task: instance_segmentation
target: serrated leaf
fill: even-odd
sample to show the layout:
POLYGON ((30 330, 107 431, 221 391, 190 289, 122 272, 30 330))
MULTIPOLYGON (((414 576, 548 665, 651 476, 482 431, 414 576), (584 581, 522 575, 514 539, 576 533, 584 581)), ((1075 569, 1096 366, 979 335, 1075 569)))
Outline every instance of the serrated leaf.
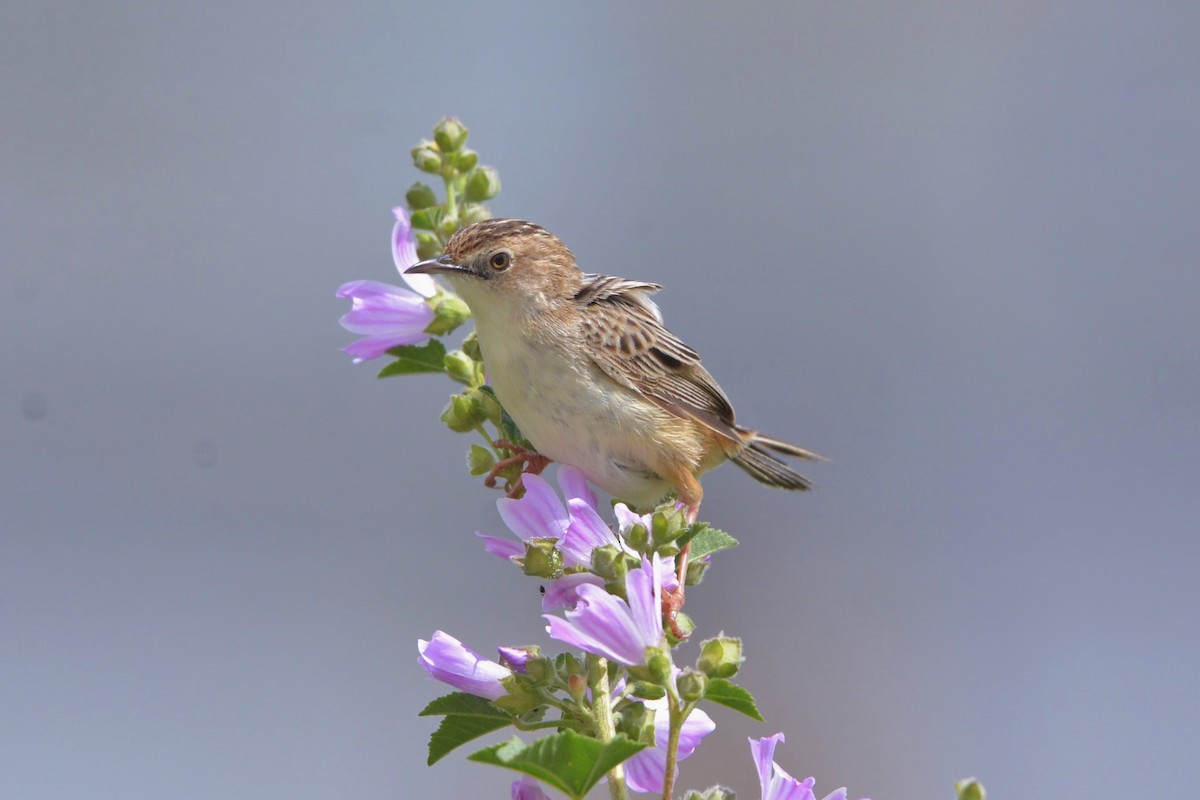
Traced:
POLYGON ((501 717, 508 719, 509 715, 488 700, 479 696, 463 692, 455 692, 432 700, 417 716, 429 716, 455 714, 461 715, 487 717, 501 717))
POLYGON ((403 345, 390 348, 387 352, 397 359, 381 369, 377 377, 384 378, 400 375, 426 373, 439 373, 445 370, 444 361, 446 350, 444 344, 436 338, 431 338, 424 346, 403 345))
POLYGON ((720 704, 740 712, 758 721, 765 721, 757 708, 753 697, 747 690, 725 679, 715 678, 709 680, 705 690, 704 699, 720 704))
POLYGON ((700 522, 694 524, 678 538, 677 543, 681 548, 684 544, 691 543, 690 556, 693 560, 726 549, 737 547, 740 542, 724 531, 713 528, 706 523, 700 522))
POLYGON ((481 736, 512 724, 511 716, 484 698, 465 693, 454 693, 432 700, 418 716, 446 715, 430 738, 427 764, 431 765, 459 746, 481 736))
POLYGON ((539 740, 527 745, 515 736, 507 742, 476 752, 468 760, 509 768, 531 776, 558 789, 573 798, 582 798, 614 767, 646 747, 620 735, 606 743, 568 730, 539 740))

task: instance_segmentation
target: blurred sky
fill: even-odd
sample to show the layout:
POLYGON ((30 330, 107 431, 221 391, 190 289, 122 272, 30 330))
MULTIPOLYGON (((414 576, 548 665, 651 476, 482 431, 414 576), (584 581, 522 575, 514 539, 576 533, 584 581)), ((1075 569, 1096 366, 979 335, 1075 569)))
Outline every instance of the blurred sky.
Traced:
POLYGON ((821 489, 805 497, 764 489, 731 467, 708 476, 704 516, 743 540, 688 598, 702 637, 724 630, 746 637, 745 683, 767 713, 767 725, 717 711, 718 730, 683 768, 683 787, 723 782, 756 797, 746 737, 787 732, 777 758, 792 772, 872 798, 951 798, 953 779, 978 773, 996 798, 1187 796, 1200 747, 1200 646, 1194 584, 1200 544, 1200 7, 1193 3, 458 4, 211 2, 6 3, 0 13, 0 699, 0 797, 17 798, 506 797, 512 775, 452 757, 426 768, 424 703, 442 691, 417 669, 415 641, 442 627, 485 653, 501 644, 543 642, 536 585, 482 552, 474 530, 503 531, 490 496, 462 468, 467 443, 435 422, 452 385, 435 377, 382 381, 344 356, 337 285, 361 277, 392 282, 389 211, 416 177, 407 152, 445 113, 460 116, 505 185, 494 212, 536 220, 564 238, 588 270, 665 283, 659 305, 733 397, 742 422, 833 456, 808 470, 821 489))

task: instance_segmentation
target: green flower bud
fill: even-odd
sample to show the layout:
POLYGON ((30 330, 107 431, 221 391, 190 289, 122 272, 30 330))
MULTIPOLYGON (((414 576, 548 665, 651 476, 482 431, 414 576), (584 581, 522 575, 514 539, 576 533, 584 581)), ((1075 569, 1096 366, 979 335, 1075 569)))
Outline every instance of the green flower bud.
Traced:
POLYGON ((466 395, 454 395, 440 417, 441 421, 453 431, 462 433, 473 430, 483 419, 476 405, 466 395))
POLYGON ((707 788, 703 793, 693 790, 689 791, 683 800, 736 800, 734 792, 728 788, 718 785, 707 788))
POLYGON ((986 794, 984 786, 975 778, 968 778, 956 782, 955 787, 957 794, 959 800, 986 800, 986 794))
POLYGON ((441 174, 442 160, 435 143, 423 140, 411 153, 414 165, 420 170, 432 174, 441 174))
POLYGON ((417 256, 422 260, 426 260, 435 258, 442 254, 443 248, 441 242, 434 234, 423 231, 417 231, 417 256))
POLYGON ((433 189, 429 186, 420 182, 415 182, 406 193, 406 201, 409 207, 414 210, 420 210, 429 208, 439 204, 433 189))
POLYGON ((686 702, 692 703, 701 700, 704 696, 708 679, 706 675, 687 668, 678 678, 677 685, 680 697, 686 702))
POLYGON ((443 153, 451 153, 456 151, 464 145, 469 135, 468 129, 457 119, 453 117, 445 117, 434 127, 434 139, 443 153))
POLYGON ((656 684, 666 687, 671 679, 672 665, 670 657, 657 647, 646 647, 647 661, 646 665, 651 678, 656 684))
POLYGON ((443 358, 446 371, 451 378, 464 384, 470 386, 475 375, 475 366, 476 362, 459 349, 447 353, 443 358))
POLYGON ((466 174, 472 171, 478 165, 478 155, 475 151, 468 149, 465 149, 455 154, 452 161, 454 168, 461 174, 466 174))
POLYGON ((645 700, 656 700, 662 698, 666 693, 665 688, 656 684, 645 682, 636 682, 633 687, 632 692, 633 696, 645 700))
POLYGON ((633 549, 641 553, 647 552, 649 541, 649 532, 645 526, 640 523, 635 523, 626 535, 626 540, 633 549))
POLYGON ((440 206, 435 206, 415 211, 410 216, 410 224, 414 229, 432 231, 437 231, 438 223, 442 212, 440 206))
POLYGON ((457 216, 446 216, 439 222, 439 229, 445 239, 449 239, 462 226, 457 216))
POLYGON ((473 330, 464 340, 462 344, 462 349, 468 356, 477 361, 482 361, 482 354, 479 346, 477 332, 473 330))
POLYGON ((526 549, 524 561, 524 574, 535 577, 550 579, 556 578, 562 574, 562 554, 555 546, 557 540, 552 538, 535 538, 526 541, 526 549))
POLYGON ((666 508, 661 507, 653 513, 651 531, 652 539, 656 546, 672 542, 680 537, 686 530, 684 513, 673 506, 666 508))
POLYGON ((587 692, 587 680, 581 675, 573 674, 568 677, 567 682, 568 691, 576 703, 582 704, 586 702, 587 692))
POLYGON ((742 652, 742 643, 740 639, 732 637, 720 636, 702 642, 702 650, 697 666, 700 671, 711 678, 729 678, 735 676, 744 660, 742 652))
POLYGON ((490 219, 492 215, 489 209, 484 205, 477 203, 466 203, 460 209, 460 213, 462 217, 464 224, 471 224, 490 219))
POLYGON ((667 628, 666 633, 668 641, 673 645, 687 639, 695 629, 695 625, 688 615, 680 611, 675 618, 675 625, 683 635, 682 638, 677 639, 671 629, 667 628))
POLYGON ((622 553, 616 545, 605 545, 592 550, 591 571, 607 581, 623 578, 624 568, 624 561, 622 553))
MULTIPOLYGON (((655 732, 654 725, 655 712, 649 710, 641 703, 635 703, 625 706, 618 714, 616 729, 635 742, 642 742, 653 745, 655 732)), ((660 687, 655 687, 662 693, 658 696, 665 696, 665 691, 660 687)), ((653 684, 642 684, 651 688, 653 684)))
POLYGON ((435 316, 434 320, 426 327, 425 331, 435 335, 443 335, 451 332, 472 316, 470 310, 466 303, 457 295, 451 292, 440 292, 432 298, 428 298, 427 302, 433 309, 435 316))
POLYGON ((468 467, 471 475, 476 476, 483 475, 489 472, 494 464, 495 460, 491 452, 485 448, 476 444, 472 444, 467 457, 468 467))
POLYGON ((470 202, 480 202, 492 199, 498 194, 501 188, 498 172, 492 167, 483 166, 475 170, 468 179, 465 194, 466 200, 470 202))

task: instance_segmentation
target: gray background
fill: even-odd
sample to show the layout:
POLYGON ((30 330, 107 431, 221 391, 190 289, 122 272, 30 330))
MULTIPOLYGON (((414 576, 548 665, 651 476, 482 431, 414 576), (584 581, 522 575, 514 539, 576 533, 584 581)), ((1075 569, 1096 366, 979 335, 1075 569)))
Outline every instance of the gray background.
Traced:
POLYGON ((493 210, 536 220, 564 237, 588 269, 665 283, 660 300, 672 328, 702 352, 749 424, 832 455, 810 497, 765 490, 731 467, 709 476, 704 516, 744 540, 688 599, 704 636, 724 629, 747 638, 745 681, 769 716, 762 726, 728 713, 682 774, 685 787, 724 781, 751 798, 757 790, 744 737, 787 731, 779 758, 792 772, 878 799, 951 797, 951 780, 978 772, 997 798, 1183 796, 1195 790, 1200 657, 1193 585, 1200 526, 1200 224, 1200 12, 1195 4, 1036 3, 576 6, 269 3, 4 3, 0 23, 0 796, 7 798, 507 797, 509 775, 453 757, 428 769, 422 752, 433 723, 414 714, 441 690, 415 667, 415 640, 443 627, 485 653, 500 643, 542 642, 536 586, 482 551, 472 531, 503 532, 489 496, 462 469, 466 443, 434 422, 452 386, 434 377, 381 382, 340 354, 338 284, 358 277, 392 281, 389 210, 416 176, 407 151, 445 113, 460 115, 506 186, 493 210))

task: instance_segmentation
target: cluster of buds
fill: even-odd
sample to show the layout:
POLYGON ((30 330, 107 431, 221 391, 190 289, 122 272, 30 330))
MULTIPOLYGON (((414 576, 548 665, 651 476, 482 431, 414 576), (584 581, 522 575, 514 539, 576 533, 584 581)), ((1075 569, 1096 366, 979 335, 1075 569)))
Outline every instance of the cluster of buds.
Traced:
POLYGON ((425 183, 416 182, 407 191, 406 200, 412 211, 411 222, 417 233, 417 254, 422 260, 440 255, 447 241, 460 227, 490 218, 492 214, 484 204, 500 192, 500 178, 494 168, 479 164, 478 154, 466 146, 469 130, 456 118, 446 117, 435 127, 432 140, 424 140, 412 150, 413 163, 419 170, 440 177, 445 185, 446 201, 440 204, 433 189, 425 183))

